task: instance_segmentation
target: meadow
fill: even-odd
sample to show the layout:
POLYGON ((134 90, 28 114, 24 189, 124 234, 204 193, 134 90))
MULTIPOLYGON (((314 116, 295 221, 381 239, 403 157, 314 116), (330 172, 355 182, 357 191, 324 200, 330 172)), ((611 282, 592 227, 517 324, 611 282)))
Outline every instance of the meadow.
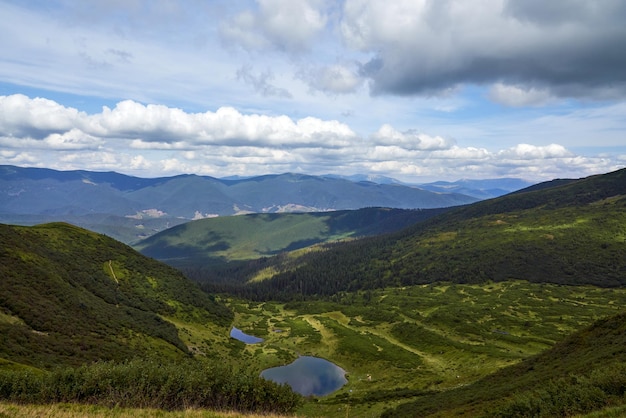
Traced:
POLYGON ((260 344, 231 343, 232 353, 260 372, 265 368, 289 363, 300 355, 318 356, 333 362, 347 371, 348 383, 340 390, 326 397, 308 400, 297 413, 307 416, 378 416, 386 409, 420 396, 437 393, 468 385, 496 371, 546 350, 571 333, 600 319, 618 313, 626 301, 626 290, 536 283, 517 280, 477 285, 444 283, 338 294, 337 301, 313 301, 282 303, 245 301, 231 298, 227 303, 235 312, 234 325, 245 332, 266 339, 260 344))

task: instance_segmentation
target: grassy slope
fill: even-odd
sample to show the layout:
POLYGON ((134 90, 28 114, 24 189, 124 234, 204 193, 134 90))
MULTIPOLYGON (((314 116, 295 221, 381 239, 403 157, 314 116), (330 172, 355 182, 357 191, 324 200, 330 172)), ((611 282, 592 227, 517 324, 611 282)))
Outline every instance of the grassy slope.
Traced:
POLYGON ((419 223, 398 233, 334 246, 328 251, 304 254, 298 261, 288 260, 292 267, 281 265, 281 259, 263 264, 265 269, 273 265, 274 279, 253 285, 261 295, 271 292, 277 297, 289 298, 304 291, 309 294, 329 295, 342 290, 375 288, 383 286, 428 283, 442 280, 463 283, 480 283, 489 280, 505 280, 513 278, 565 284, 593 284, 608 287, 626 285, 626 169, 576 181, 564 185, 541 190, 522 192, 457 209, 419 223))
POLYGON ((232 317, 228 309, 213 300, 175 270, 137 253, 127 246, 107 237, 65 224, 58 223, 31 227, 0 226, 0 336, 0 356, 23 364, 46 368, 61 364, 79 364, 90 361, 111 359, 116 360, 155 352, 167 358, 187 355, 189 343, 174 325, 164 318, 171 318, 187 324, 200 323, 224 332, 232 317))
POLYGON ((432 414, 456 416, 473 416, 486 414, 503 404, 516 393, 530 393, 546 386, 549 381, 574 376, 590 376, 596 370, 609 370, 613 367, 623 369, 626 357, 626 312, 602 320, 573 334, 550 349, 515 365, 501 370, 471 385, 457 389, 422 398, 414 402, 406 404, 392 412, 389 416, 426 416, 432 414))
POLYGON ((278 418, 283 415, 265 414, 248 414, 232 412, 221 412, 205 410, 198 410, 190 409, 183 411, 167 411, 144 408, 140 409, 136 408, 110 408, 102 406, 70 404, 40 405, 23 405, 5 402, 0 402, 0 418, 37 418, 42 417, 55 418, 151 418, 156 416, 164 418, 278 418))
POLYGON ((318 243, 383 233, 398 230, 434 215, 445 210, 408 210, 377 208, 369 208, 353 211, 345 211, 309 213, 255 214, 204 219, 171 228, 136 244, 135 248, 147 255, 161 260, 178 267, 190 268, 239 260, 246 260, 269 256, 283 252, 302 248, 318 243))

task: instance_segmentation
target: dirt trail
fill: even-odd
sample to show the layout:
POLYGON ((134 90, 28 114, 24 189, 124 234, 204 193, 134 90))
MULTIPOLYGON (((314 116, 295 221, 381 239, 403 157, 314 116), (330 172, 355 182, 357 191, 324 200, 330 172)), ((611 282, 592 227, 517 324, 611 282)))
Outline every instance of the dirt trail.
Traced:
POLYGON ((112 267, 112 260, 109 260, 108 262, 108 266, 110 270, 112 276, 118 285, 119 285, 119 280, 118 280, 112 267))
MULTIPOLYGON (((367 332, 377 336, 386 340, 390 343, 419 356, 429 368, 442 372, 447 367, 447 363, 442 359, 435 355, 422 351, 403 343, 387 333, 369 326, 367 332)), ((303 317, 307 322, 321 333, 324 340, 330 345, 334 343, 336 339, 333 333, 328 330, 312 315, 303 315, 303 317), (329 343, 332 339, 333 343, 329 343)), ((336 321, 341 325, 355 332, 362 332, 363 329, 352 326, 348 324, 349 318, 345 317, 343 322, 336 312, 333 316, 327 315, 323 315, 336 321)))

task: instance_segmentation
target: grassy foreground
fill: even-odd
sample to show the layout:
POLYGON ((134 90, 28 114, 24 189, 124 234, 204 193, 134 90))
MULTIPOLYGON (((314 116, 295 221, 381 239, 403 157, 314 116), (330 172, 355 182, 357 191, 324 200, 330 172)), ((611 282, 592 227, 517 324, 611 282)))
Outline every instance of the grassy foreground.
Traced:
POLYGON ((0 418, 98 418, 102 417, 113 418, 151 418, 155 417, 168 418, 275 418, 284 417, 283 415, 261 414, 245 414, 230 412, 223 412, 192 409, 188 409, 184 411, 167 411, 145 408, 141 409, 133 408, 109 408, 101 406, 91 405, 70 404, 66 403, 49 405, 23 405, 5 402, 0 402, 0 418))

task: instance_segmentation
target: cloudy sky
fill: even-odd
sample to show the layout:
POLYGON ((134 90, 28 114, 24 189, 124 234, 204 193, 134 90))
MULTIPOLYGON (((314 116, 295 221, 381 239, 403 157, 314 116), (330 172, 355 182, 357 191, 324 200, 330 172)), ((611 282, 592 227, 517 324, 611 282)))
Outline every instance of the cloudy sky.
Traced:
POLYGON ((0 0, 0 164, 119 172, 145 177, 192 173, 217 177, 290 172, 387 175, 407 182, 506 177, 540 180, 604 173, 626 166, 626 6, 625 0, 84 0, 0 0))

